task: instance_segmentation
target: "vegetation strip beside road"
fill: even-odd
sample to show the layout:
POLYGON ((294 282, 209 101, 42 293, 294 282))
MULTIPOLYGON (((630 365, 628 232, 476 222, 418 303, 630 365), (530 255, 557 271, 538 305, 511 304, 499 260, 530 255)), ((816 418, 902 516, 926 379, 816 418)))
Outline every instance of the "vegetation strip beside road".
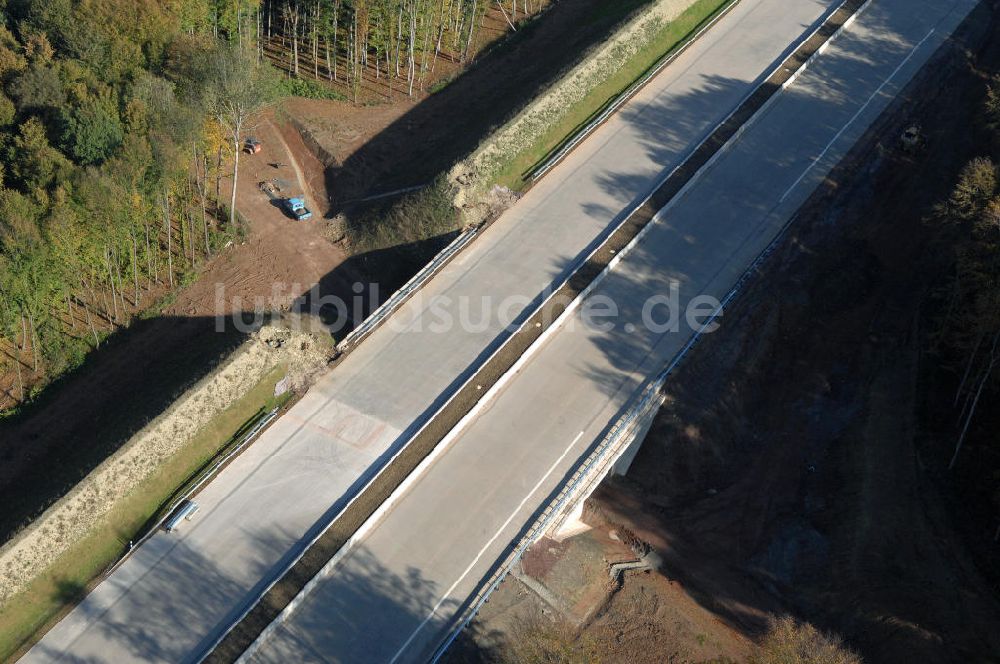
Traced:
POLYGON ((523 189, 527 187, 568 156, 587 135, 605 123, 618 108, 634 96, 665 67, 697 40, 701 33, 732 10, 740 0, 698 0, 676 19, 672 21, 652 40, 649 48, 625 64, 609 79, 589 92, 582 103, 573 106, 565 117, 541 137, 531 148, 515 158, 511 165, 521 163, 547 149, 520 177, 523 189), (608 97, 608 89, 617 91, 608 97), (589 116, 578 119, 589 111, 589 116), (657 52, 661 54, 650 62, 657 52))
POLYGON ((457 187, 456 202, 463 208, 467 218, 475 218, 482 212, 476 208, 490 203, 492 187, 497 184, 520 191, 530 185, 529 175, 549 155, 567 143, 627 91, 641 83, 645 75, 696 35, 699 27, 719 14, 731 0, 655 0, 638 9, 636 2, 617 4, 613 11, 621 19, 614 31, 587 50, 532 101, 518 110, 470 153, 452 167, 449 178, 457 187))
MULTIPOLYGON (((138 546, 154 535, 171 514, 185 501, 197 495, 203 487, 239 456, 270 424, 280 410, 292 400, 294 393, 287 391, 280 395, 268 398, 261 404, 257 411, 244 422, 215 453, 193 472, 168 496, 163 500, 160 508, 134 536, 134 545, 138 546)), ((131 555, 130 548, 104 575, 109 575, 131 555)), ((283 367, 276 367, 269 375, 277 374, 275 385, 284 372, 283 367)), ((265 377, 260 385, 269 385, 270 381, 265 377)))
MULTIPOLYGON (((520 152, 510 161, 509 167, 534 158, 534 165, 514 181, 503 175, 497 177, 496 182, 516 190, 525 190, 542 176, 533 174, 565 146, 601 125, 607 118, 594 122, 609 108, 619 106, 637 93, 661 70, 696 40, 704 30, 731 10, 740 0, 695 0, 685 11, 665 25, 650 42, 649 46, 622 65, 612 76, 591 90, 580 103, 574 104, 567 115, 555 123, 528 150, 520 152)), ((440 272, 467 245, 462 245, 451 256, 445 255, 453 245, 449 245, 435 256, 387 301, 357 327, 364 329, 361 338, 371 334, 399 307, 408 300, 409 294, 401 293, 407 286, 415 285, 414 292, 440 272), (369 322, 377 313, 379 320, 369 322), (440 261, 429 270, 435 261, 440 261)), ((440 178, 403 199, 395 209, 400 212, 408 225, 414 217, 436 219, 430 225, 438 232, 453 230, 440 221, 440 215, 428 211, 434 208, 448 184, 440 178)), ((362 223, 348 224, 348 234, 357 249, 367 251, 418 240, 396 233, 403 226, 397 223, 395 229, 385 227, 392 225, 363 217, 362 223), (378 234, 387 235, 376 240, 373 236, 378 234)), ((352 333, 338 344, 337 363, 362 340, 352 333)), ((499 217, 493 215, 471 230, 478 235, 499 217)), ((549 166, 565 158, 573 150, 568 150, 549 166)))
POLYGON ((0 609, 0 661, 20 656, 105 577, 103 573, 127 554, 129 541, 137 541, 163 514, 166 507, 231 448, 246 430, 248 421, 259 419, 259 414, 287 402, 287 397, 273 397, 275 384, 285 375, 285 367, 277 366, 267 373, 253 389, 219 415, 153 475, 145 480, 123 500, 113 507, 101 524, 72 546, 47 569, 0 609))
POLYGON ((816 33, 799 46, 785 61, 672 175, 660 188, 615 231, 584 265, 569 278, 479 370, 372 481, 337 518, 301 558, 260 600, 204 660, 213 664, 235 661, 319 571, 448 433, 475 405, 490 386, 497 382, 565 309, 604 269, 612 259, 694 175, 781 87, 863 4, 863 0, 850 0, 833 13, 816 33))

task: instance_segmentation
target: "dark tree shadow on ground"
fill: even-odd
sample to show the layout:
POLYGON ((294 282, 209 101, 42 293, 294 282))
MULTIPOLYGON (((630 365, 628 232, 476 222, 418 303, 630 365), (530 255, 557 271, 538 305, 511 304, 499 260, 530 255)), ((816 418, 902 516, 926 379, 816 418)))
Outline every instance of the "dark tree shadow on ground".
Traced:
MULTIPOLYGON (((139 320, 109 337, 78 366, 47 387, 38 398, 0 422, 0 524, 0 541, 5 541, 60 498, 186 392, 223 363, 250 337, 227 315, 221 325, 216 317, 157 316, 139 320)), ((454 236, 446 236, 351 257, 320 280, 317 291, 306 291, 299 300, 304 311, 315 312, 340 339, 358 323, 351 318, 359 309, 365 317, 381 302, 370 298, 368 288, 361 291, 359 306, 348 307, 346 320, 339 318, 339 310, 313 302, 313 295, 332 296, 351 304, 358 295, 350 288, 357 274, 386 274, 377 291, 379 301, 388 297, 454 236)), ((250 326, 267 321, 271 315, 247 311, 236 315, 250 326)))
MULTIPOLYGON (((208 372, 212 365, 246 338, 237 333, 214 334, 214 320, 164 317, 141 322, 92 355, 83 366, 18 415, 0 423, 0 455, 28 454, 31 462, 18 479, 0 486, 0 500, 4 505, 4 532, 8 533, 22 521, 35 515, 156 415, 182 391, 208 372), (138 358, 129 341, 141 334, 145 340, 160 333, 166 337, 155 355, 142 354, 138 358), (112 369, 128 362, 136 375, 132 381, 120 380, 112 369), (92 388, 78 391, 70 404, 59 400, 62 390, 83 384, 92 388), (95 432, 99 430, 108 442, 98 441, 95 432)), ((420 606, 428 590, 418 573, 404 578, 382 577, 375 561, 371 561, 369 571, 355 579, 368 594, 368 599, 399 592, 396 601, 405 613, 412 602, 420 606), (370 588, 363 585, 369 575, 381 579, 370 588)), ((727 601, 766 610, 780 602, 782 574, 772 574, 751 580, 752 591, 747 598, 722 585, 700 595, 700 601, 714 610, 727 601)), ((603 345, 613 371, 598 375, 610 388, 620 384, 622 373, 635 367, 636 355, 623 351, 634 338, 611 335, 603 345)), ((355 258, 368 268, 383 264, 396 265, 402 256, 412 256, 413 264, 399 268, 399 283, 426 249, 422 247, 408 247, 355 258)), ((173 572, 181 578, 206 578, 199 570, 212 569, 213 561, 179 557, 173 572)), ((771 570, 780 569, 785 559, 781 547, 761 546, 753 564, 771 570)), ((669 275, 684 280, 686 272, 683 266, 673 266, 673 272, 660 271, 622 287, 641 290, 662 283, 669 275)), ((155 598, 148 598, 153 617, 165 621, 193 619, 186 607, 156 606, 155 598)), ((114 624, 109 630, 126 629, 121 639, 131 644, 137 657, 149 655, 144 634, 114 624)), ((919 624, 921 606, 892 607, 891 618, 919 624)), ((731 610, 727 618, 752 630, 759 629, 759 621, 752 615, 731 610)), ((631 119, 647 127, 651 138, 663 128, 647 116, 631 119)), ((220 574, 210 584, 221 593, 228 592, 229 581, 220 574)), ((714 81, 702 92, 709 95, 727 88, 727 81, 714 81)), ((808 547, 812 534, 799 537, 780 536, 781 541, 804 542, 808 547)), ((608 175, 608 188, 624 186, 619 174, 608 175)), ((324 284, 342 284, 343 277, 331 272, 324 284)), ((862 615, 855 627, 861 632, 872 625, 862 615)), ((678 232, 670 242, 688 242, 688 238, 678 232)), ((564 272, 569 262, 553 266, 556 274, 564 272)), ((808 529, 797 522, 790 529, 802 533, 808 529)), ((702 100, 696 97, 685 101, 697 108, 702 100)), ((213 603, 210 599, 205 609, 213 616, 213 603)), ((800 459, 795 455, 791 464, 798 468, 800 459)), ((447 238, 434 239, 439 247, 447 238)), ((647 255, 648 262, 655 263, 654 256, 647 255)), ((605 367, 594 367, 594 371, 606 371, 605 367)))
POLYGON ((340 203, 429 182, 473 150, 491 132, 552 83, 593 46, 607 39, 617 24, 614 18, 622 15, 621 6, 627 6, 631 10, 647 4, 649 0, 625 0, 613 11, 608 11, 609 0, 562 0, 534 20, 522 26, 498 47, 494 47, 479 56, 470 68, 440 91, 428 97, 361 147, 341 164, 330 167, 327 173, 328 191, 333 192, 334 215, 340 203))

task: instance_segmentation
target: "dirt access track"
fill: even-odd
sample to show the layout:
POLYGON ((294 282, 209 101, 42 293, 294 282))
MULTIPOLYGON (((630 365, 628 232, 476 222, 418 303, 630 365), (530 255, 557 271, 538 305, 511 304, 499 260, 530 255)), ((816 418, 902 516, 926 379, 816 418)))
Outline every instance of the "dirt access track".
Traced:
POLYGON ((701 340, 665 387, 668 397, 627 476, 606 482, 588 504, 593 531, 559 545, 543 539, 526 558, 523 571, 545 582, 541 596, 518 578, 505 580, 450 661, 505 661, 527 634, 540 635, 601 661, 654 662, 745 658, 766 630, 769 616, 790 615, 838 635, 868 663, 1000 662, 1000 578, 989 508, 959 503, 944 472, 953 439, 931 439, 923 417, 928 400, 926 341, 934 319, 926 304, 936 288, 947 279, 951 254, 929 219, 934 205, 948 195, 960 169, 993 142, 980 120, 987 81, 1000 72, 1000 3, 984 2, 972 15, 955 42, 909 88, 802 211, 793 231, 725 314, 721 330, 701 340), (663 561, 659 572, 627 572, 620 588, 607 579, 623 531, 648 544, 663 561), (927 146, 915 155, 902 151, 897 137, 914 121, 923 126, 927 146), (589 586, 605 591, 582 610, 563 601, 589 586))
MULTIPOLYGON (((164 312, 170 315, 204 317, 243 311, 287 311, 293 300, 323 279, 326 290, 346 294, 354 280, 362 278, 348 270, 336 270, 347 258, 346 250, 327 237, 327 222, 322 218, 328 209, 322 183, 323 166, 307 148, 294 130, 275 121, 271 112, 259 120, 252 133, 263 145, 260 154, 242 154, 236 206, 249 225, 245 243, 224 253, 206 267, 198 281, 182 291, 174 304, 164 312), (283 198, 302 196, 314 216, 304 221, 293 220, 281 206, 283 198), (262 181, 278 188, 271 196, 260 189, 262 181)), ((223 198, 231 193, 231 180, 223 183, 223 198)))
MULTIPOLYGON (((242 159, 238 208, 248 223, 246 243, 228 247, 206 264, 198 280, 183 288, 162 313, 136 321, 91 352, 81 366, 52 385, 17 414, 0 421, 0 500, 6 506, 0 522, 0 539, 4 540, 52 503, 246 340, 232 325, 216 334, 214 312, 282 309, 313 283, 320 283, 324 293, 340 292, 355 281, 377 277, 359 269, 365 262, 348 257, 322 218, 327 212, 329 168, 307 146, 281 109, 263 118, 254 131, 265 147, 261 154, 242 159), (294 183, 314 207, 314 218, 304 223, 291 220, 257 188, 258 181, 274 178, 294 183)), ((555 79, 576 54, 605 38, 623 14, 646 3, 640 0, 614 4, 607 0, 562 0, 511 40, 481 53, 472 68, 436 94, 394 99, 390 104, 357 108, 345 102, 288 101, 289 115, 301 104, 335 127, 348 127, 356 135, 350 142, 335 140, 341 172, 357 170, 363 182, 378 191, 416 175, 418 182, 473 148, 492 128, 555 79), (552 43, 562 45, 553 55, 552 43)), ((223 179, 220 194, 225 200, 228 181, 223 179)), ((499 35, 494 31, 483 33, 491 41, 499 35)), ((452 71, 442 66, 442 77, 452 71)))

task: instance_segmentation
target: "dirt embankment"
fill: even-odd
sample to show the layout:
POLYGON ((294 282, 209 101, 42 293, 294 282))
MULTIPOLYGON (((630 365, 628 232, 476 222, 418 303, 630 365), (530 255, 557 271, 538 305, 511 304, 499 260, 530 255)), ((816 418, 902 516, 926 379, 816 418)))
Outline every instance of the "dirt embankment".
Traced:
MULTIPOLYGON (((947 278, 950 254, 930 219, 933 205, 946 197, 961 167, 990 143, 979 119, 988 75, 1000 71, 996 9, 985 4, 967 25, 962 42, 908 93, 874 141, 858 149, 800 216, 796 230, 743 297, 726 314, 723 330, 705 340, 669 386, 669 399, 626 479, 606 485, 596 502, 613 520, 625 523, 664 556, 666 573, 684 579, 690 599, 710 609, 743 634, 761 635, 767 614, 788 613, 840 634, 870 662, 993 662, 1000 652, 1000 609, 995 580, 984 574, 983 559, 970 555, 968 513, 955 509, 947 486, 939 482, 945 460, 938 441, 927 440, 920 409, 934 387, 923 380, 932 361, 924 351, 937 316, 926 308, 933 293, 947 278), (895 137, 914 120, 924 128, 928 145, 915 155, 902 151, 895 137)), ((972 529, 982 540, 993 534, 988 523, 972 529)))
MULTIPOLYGON (((792 233, 726 314, 721 330, 699 343, 667 385, 668 398, 627 477, 606 482, 591 501, 589 519, 596 529, 561 546, 542 543, 545 566, 534 571, 550 590, 565 586, 572 572, 553 573, 565 559, 623 529, 649 545, 663 559, 659 572, 633 572, 579 623, 560 601, 569 588, 548 602, 518 579, 506 581, 460 644, 451 661, 503 661, 523 635, 525 621, 565 652, 615 662, 701 661, 709 657, 742 660, 754 651, 738 639, 761 639, 772 616, 789 615, 840 636, 868 662, 996 662, 1000 656, 1000 597, 995 570, 994 522, 958 503, 945 470, 955 427, 927 427, 925 404, 939 398, 937 382, 926 380, 936 360, 925 352, 937 317, 929 308, 935 290, 946 281, 952 254, 930 219, 933 206, 947 196, 962 166, 992 143, 980 119, 987 80, 1000 71, 999 3, 984 3, 965 26, 960 39, 914 84, 801 213, 792 233), (913 121, 920 124, 928 141, 917 154, 902 151, 897 136, 913 121), (703 610, 715 620, 697 619, 703 610)), ((597 569, 587 579, 607 578, 608 549, 605 545, 579 563, 597 569)))

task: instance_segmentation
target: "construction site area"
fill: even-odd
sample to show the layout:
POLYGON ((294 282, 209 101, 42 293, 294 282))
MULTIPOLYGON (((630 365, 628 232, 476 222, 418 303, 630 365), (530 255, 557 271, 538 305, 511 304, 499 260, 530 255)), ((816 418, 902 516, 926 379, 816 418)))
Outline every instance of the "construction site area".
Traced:
MULTIPOLYGON (((1000 535, 994 434, 1000 410, 982 405, 956 468, 950 468, 956 434, 954 369, 937 352, 941 291, 953 276, 954 258, 935 217, 970 159, 1000 153, 996 130, 981 119, 991 84, 1000 81, 1000 1, 984 0, 800 210, 788 234, 727 307, 719 331, 698 341, 662 388, 666 398, 627 473, 606 478, 583 509, 584 531, 559 540, 543 537, 527 551, 443 656, 448 663, 643 662, 976 663, 1000 662, 1000 535)), ((469 61, 455 53, 440 58, 414 95, 387 72, 355 89, 337 80, 329 98, 290 97, 257 116, 243 146, 234 196, 242 232, 173 291, 157 289, 155 310, 136 306, 123 326, 70 371, 0 421, 1 542, 13 539, 116 453, 127 454, 136 477, 177 452, 169 438, 211 429, 224 441, 252 414, 285 412, 341 354, 336 343, 364 317, 354 315, 335 334, 294 310, 307 293, 350 300, 379 286, 362 313, 368 314, 468 225, 494 219, 532 185, 528 173, 550 150, 508 166, 489 198, 447 208, 448 224, 430 238, 375 248, 359 241, 358 229, 377 214, 410 214, 395 206, 449 178, 463 186, 479 175, 451 172, 529 101, 549 90, 583 53, 599 47, 641 1, 611 11, 603 0, 540 2, 517 21, 500 2, 487 11, 469 61), (157 434, 148 455, 130 445, 152 426, 157 434), (257 317, 253 332, 218 322, 257 317)), ((84 596, 107 561, 95 559, 79 570, 61 560, 40 580, 24 580, 41 634, 84 596)), ((116 557, 132 551, 133 527, 147 527, 163 509, 159 503, 104 525, 116 557)), ((36 637, 0 607, 0 657, 23 655, 36 637)), ((125 479, 89 490, 86 502, 129 495, 140 480, 125 479)), ((0 374, 4 408, 15 406, 15 375, 0 374)), ((212 463, 211 442, 203 448, 179 475, 212 463)), ((263 47, 278 69, 287 57, 276 36, 263 47)), ((707 0, 664 2, 676 15, 707 0)), ((51 533, 32 534, 40 551, 51 533)), ((86 537, 69 527, 59 537, 86 537)))

